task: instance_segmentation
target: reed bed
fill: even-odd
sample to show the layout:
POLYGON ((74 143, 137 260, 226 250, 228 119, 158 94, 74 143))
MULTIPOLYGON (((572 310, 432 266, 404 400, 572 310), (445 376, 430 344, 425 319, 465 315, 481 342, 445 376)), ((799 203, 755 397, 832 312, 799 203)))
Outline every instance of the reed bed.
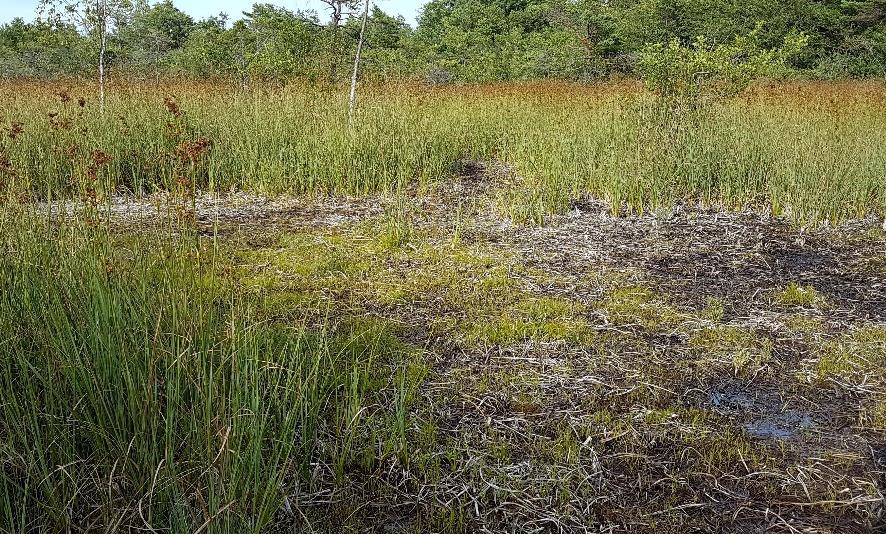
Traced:
POLYGON ((886 112, 886 86, 875 82, 759 84, 736 99, 710 104, 692 113, 663 108, 636 83, 583 86, 557 82, 437 88, 406 85, 369 87, 362 90, 359 114, 349 121, 343 91, 297 86, 245 88, 233 85, 174 82, 159 87, 114 83, 104 116, 97 111, 91 86, 80 83, 35 84, 28 82, 4 82, 0 118, 6 130, 2 146, 5 189, 42 197, 86 193, 100 196, 118 192, 144 193, 160 189, 245 190, 272 193, 364 195, 432 185, 453 173, 462 159, 501 160, 512 166, 514 176, 500 189, 501 206, 517 220, 543 220, 544 215, 564 210, 576 197, 593 196, 609 201, 614 211, 655 209, 681 202, 700 202, 722 208, 756 208, 803 221, 841 220, 886 212, 886 112))
POLYGON ((325 325, 285 324, 263 319, 263 297, 235 290, 213 240, 200 241, 188 234, 115 237, 102 229, 73 223, 51 225, 27 212, 0 216, 0 488, 0 530, 7 532, 63 532, 72 528, 180 532, 260 532, 275 518, 296 486, 309 491, 312 470, 322 466, 339 475, 348 470, 369 470, 384 457, 402 453, 406 411, 422 371, 412 351, 375 326, 355 323, 330 330, 325 325))

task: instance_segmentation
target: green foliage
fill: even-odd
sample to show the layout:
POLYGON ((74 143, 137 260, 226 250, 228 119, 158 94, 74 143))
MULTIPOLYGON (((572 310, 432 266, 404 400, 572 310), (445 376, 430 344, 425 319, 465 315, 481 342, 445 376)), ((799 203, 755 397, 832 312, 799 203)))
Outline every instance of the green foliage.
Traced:
POLYGON ((194 22, 191 17, 174 6, 170 0, 166 0, 153 6, 139 5, 134 9, 129 22, 119 31, 117 36, 121 51, 118 61, 132 69, 139 71, 159 71, 164 64, 168 64, 170 53, 183 47, 194 28, 194 22))
POLYGON ((638 62, 638 72, 650 90, 671 105, 697 107, 707 100, 734 95, 744 90, 753 79, 764 76, 769 77, 778 76, 785 71, 787 61, 803 49, 808 40, 805 36, 793 34, 786 37, 781 47, 776 49, 764 49, 760 47, 759 37, 762 26, 758 26, 756 30, 747 36, 737 37, 729 44, 714 44, 704 37, 698 37, 690 46, 685 46, 675 39, 666 44, 653 44, 641 52, 638 62))
POLYGON ((0 76, 7 78, 18 77, 52 77, 79 74, 92 68, 92 60, 90 46, 72 25, 51 25, 39 22, 26 24, 22 19, 15 19, 6 25, 0 26, 0 76))
POLYGON ((235 42, 233 30, 225 31, 226 18, 210 18, 197 23, 182 48, 171 52, 169 59, 170 71, 174 73, 186 74, 194 77, 201 78, 228 76, 235 75, 238 64, 234 60, 232 48, 235 42))
MULTIPOLYGON (((439 82, 508 80, 546 78, 591 80, 614 74, 632 74, 664 69, 658 62, 682 64, 683 73, 671 72, 679 78, 689 76, 689 86, 713 64, 717 71, 707 77, 734 80, 765 73, 774 66, 797 68, 823 78, 883 76, 886 72, 886 19, 882 0, 860 0, 840 2, 749 0, 636 0, 613 2, 594 0, 430 0, 423 8, 415 30, 401 17, 391 17, 376 5, 369 19, 364 76, 377 79, 413 77, 439 82)), ((114 1, 108 62, 111 68, 145 76, 172 73, 201 77, 231 76, 243 82, 257 78, 344 81, 354 51, 360 24, 352 15, 361 2, 328 0, 333 18, 325 25, 322 14, 260 3, 233 22, 220 15, 195 22, 168 0, 150 6, 145 0, 114 1)), ((0 28, 0 65, 8 76, 40 76, 91 72, 91 61, 80 61, 82 49, 94 49, 95 23, 76 1, 80 34, 63 25, 43 26, 14 21, 0 28), (33 37, 48 32, 39 43, 33 37)), ((72 2, 55 0, 57 19, 74 22, 65 6, 72 2)))
MULTIPOLYGON (((415 48, 411 40, 412 30, 402 16, 392 17, 374 5, 367 23, 367 32, 363 50, 362 72, 365 77, 380 79, 395 79, 408 77, 417 67, 415 48)), ((356 42, 358 38, 361 24, 357 19, 352 19, 347 23, 346 30, 349 42, 356 42)))
POLYGON ((201 242, 192 235, 109 236, 104 230, 41 222, 30 214, 0 212, 0 500, 0 522, 9 532, 62 531, 81 524, 113 532, 144 525, 170 532, 196 532, 212 520, 212 532, 262 532, 284 506, 284 496, 315 483, 311 465, 332 465, 338 477, 371 470, 385 458, 403 453, 409 406, 424 372, 415 350, 396 339, 386 324, 355 320, 334 330, 259 320, 267 303, 237 291, 213 242, 201 242))

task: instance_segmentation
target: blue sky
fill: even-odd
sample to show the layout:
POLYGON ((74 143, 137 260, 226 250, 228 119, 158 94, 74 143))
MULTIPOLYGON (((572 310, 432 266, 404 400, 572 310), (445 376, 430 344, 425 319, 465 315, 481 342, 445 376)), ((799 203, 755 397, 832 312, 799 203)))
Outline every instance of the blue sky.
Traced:
MULTIPOLYGON (((181 9, 196 18, 217 14, 222 11, 226 12, 233 19, 239 18, 241 12, 248 9, 256 0, 173 0, 174 4, 181 9)), ((21 17, 27 20, 33 20, 39 0, 0 0, 0 23, 5 23, 16 17, 21 17)), ((410 24, 414 25, 420 7, 424 4, 424 0, 375 0, 374 3, 388 13, 403 15, 410 24)), ((323 4, 318 0, 270 0, 271 3, 292 9, 314 9, 318 11, 322 19, 327 14, 323 4)))

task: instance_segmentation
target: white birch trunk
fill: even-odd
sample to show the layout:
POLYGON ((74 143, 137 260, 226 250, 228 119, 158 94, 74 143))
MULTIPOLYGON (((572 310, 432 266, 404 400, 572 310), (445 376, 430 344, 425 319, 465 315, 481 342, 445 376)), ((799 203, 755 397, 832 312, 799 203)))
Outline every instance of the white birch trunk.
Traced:
POLYGON ((100 112, 104 115, 105 105, 105 84, 104 65, 106 52, 107 34, 107 0, 101 0, 99 14, 100 18, 99 22, 100 38, 100 49, 98 66, 99 84, 99 94, 100 112))
POLYGON ((356 90, 358 73, 365 33, 367 23, 371 0, 366 0, 365 10, 364 11, 362 25, 358 41, 357 50, 356 50, 354 67, 351 80, 349 103, 349 118, 352 118, 355 109, 356 101, 356 90))

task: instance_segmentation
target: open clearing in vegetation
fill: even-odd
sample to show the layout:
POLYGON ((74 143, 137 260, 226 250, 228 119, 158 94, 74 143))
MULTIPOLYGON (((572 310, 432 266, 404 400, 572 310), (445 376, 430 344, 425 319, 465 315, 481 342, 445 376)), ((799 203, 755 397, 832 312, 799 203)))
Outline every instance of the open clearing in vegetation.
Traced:
MULTIPOLYGON (((337 336, 366 331, 397 370, 377 376, 377 390, 320 425, 302 476, 285 472, 273 492, 279 505, 267 517, 271 530, 417 531, 746 530, 866 532, 882 527, 886 444, 886 235, 875 218, 842 225, 801 228, 755 212, 723 213, 685 205, 664 212, 618 217, 597 201, 578 202, 542 227, 516 226, 494 213, 497 164, 470 164, 469 172, 425 195, 318 200, 199 196, 195 204, 198 249, 215 248, 218 269, 242 298, 260 303, 251 313, 263 328, 301 328, 337 336), (398 415, 387 413, 399 394, 398 415), (335 424, 354 425, 346 433, 335 424)), ((123 241, 154 235, 158 220, 174 225, 181 211, 165 200, 115 201, 109 222, 123 241)), ((139 524, 137 509, 118 508, 121 524, 139 524)), ((238 450, 214 437, 210 456, 238 450)), ((218 514, 244 514, 235 504, 218 514)))

